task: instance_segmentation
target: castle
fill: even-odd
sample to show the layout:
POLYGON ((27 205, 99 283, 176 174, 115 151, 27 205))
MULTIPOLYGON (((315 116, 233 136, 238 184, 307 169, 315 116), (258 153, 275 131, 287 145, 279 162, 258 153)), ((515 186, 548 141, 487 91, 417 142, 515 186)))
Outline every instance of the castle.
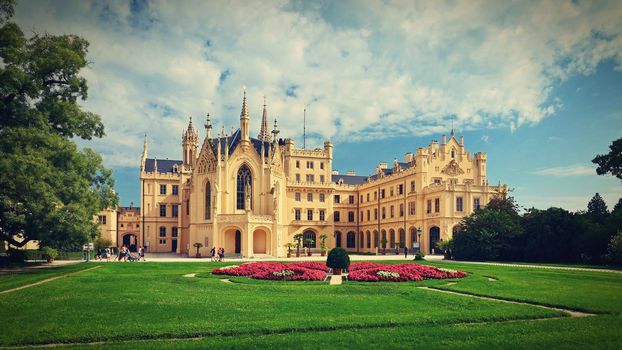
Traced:
POLYGON ((183 160, 168 160, 148 158, 148 145, 145 138, 140 168, 140 232, 120 233, 125 241, 146 246, 148 252, 171 252, 194 255, 199 244, 199 252, 205 256, 212 247, 224 247, 226 254, 247 257, 269 256, 280 257, 287 255, 286 243, 294 242, 293 236, 298 233, 304 234, 304 245, 314 252, 319 252, 321 235, 327 235, 327 247, 341 247, 354 252, 376 252, 381 248, 418 247, 425 253, 438 252, 438 242, 451 238, 463 217, 486 204, 493 196, 507 194, 507 185, 490 186, 486 177, 486 154, 481 152, 472 155, 465 150, 463 137, 456 139, 453 129, 448 139, 443 134, 441 143, 434 141, 427 147, 405 155, 402 162, 380 163, 371 176, 357 176, 352 173, 340 174, 332 170, 333 144, 327 140, 320 149, 299 149, 290 138, 280 139, 276 121, 272 130, 268 129, 268 115, 265 101, 260 132, 256 138, 250 136, 247 97, 244 91, 239 128, 230 134, 213 135, 209 113, 205 123, 206 137, 201 141, 191 119, 182 136, 183 160))

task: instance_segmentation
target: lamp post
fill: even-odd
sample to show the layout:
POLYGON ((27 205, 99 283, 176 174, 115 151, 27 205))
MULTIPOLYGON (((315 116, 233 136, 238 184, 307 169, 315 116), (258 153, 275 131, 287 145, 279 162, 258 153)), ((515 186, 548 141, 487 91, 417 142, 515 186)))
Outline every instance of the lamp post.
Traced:
POLYGON ((421 228, 420 225, 417 229, 417 233, 419 246, 419 252, 421 252, 421 228))

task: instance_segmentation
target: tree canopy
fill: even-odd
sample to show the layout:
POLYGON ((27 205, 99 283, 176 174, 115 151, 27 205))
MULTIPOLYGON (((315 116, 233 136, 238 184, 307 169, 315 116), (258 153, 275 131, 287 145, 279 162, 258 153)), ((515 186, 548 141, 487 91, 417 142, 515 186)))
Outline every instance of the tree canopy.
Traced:
POLYGON ((604 175, 608 173, 622 180, 622 138, 612 141, 612 143, 609 147, 611 152, 602 155, 598 155, 591 161, 598 165, 596 171, 598 175, 604 175))
POLYGON ((118 200, 113 188, 112 172, 104 167, 101 157, 90 148, 79 149, 72 139, 77 138, 87 140, 104 136, 104 127, 99 116, 82 109, 78 102, 87 98, 87 82, 79 73, 87 64, 88 41, 74 35, 34 34, 27 39, 19 26, 10 21, 14 12, 14 0, 0 0, 0 58, 4 64, 0 67, 0 171, 3 175, 0 179, 0 239, 16 246, 22 246, 32 240, 38 240, 40 244, 62 248, 68 244, 80 244, 98 235, 98 228, 92 217, 101 209, 116 205, 118 200))

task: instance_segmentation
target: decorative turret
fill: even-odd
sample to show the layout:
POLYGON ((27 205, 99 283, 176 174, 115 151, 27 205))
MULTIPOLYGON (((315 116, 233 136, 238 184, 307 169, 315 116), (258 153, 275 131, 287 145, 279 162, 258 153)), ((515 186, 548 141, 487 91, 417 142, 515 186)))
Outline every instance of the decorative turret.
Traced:
POLYGON ((148 151, 147 134, 145 133, 144 137, 143 150, 141 158, 141 163, 140 167, 141 171, 143 171, 145 167, 146 160, 148 156, 148 151))
POLYGON ((266 99, 264 95, 264 101, 262 119, 260 131, 258 135, 258 140, 263 141, 270 142, 270 136, 268 130, 268 119, 267 112, 266 99))
POLYGON ((327 139, 324 143, 324 150, 328 155, 329 160, 332 160, 333 156, 333 147, 332 143, 328 140, 327 139))
POLYGON ((249 114, 247 104, 246 88, 244 88, 244 93, 243 100, 242 109, 240 117, 240 125, 241 137, 241 141, 250 141, 249 134, 249 114))
POLYGON ((194 128, 192 122, 192 117, 190 117, 189 124, 187 129, 182 135, 183 157, 183 164, 188 166, 192 166, 197 155, 198 143, 198 133, 194 128))
POLYGON ((273 137, 273 141, 276 145, 278 139, 278 135, 280 131, 278 130, 277 125, 277 121, 275 118, 274 123, 274 129, 272 131, 273 137))
POLYGON ((204 126, 206 129, 206 137, 208 140, 211 139, 211 132, 212 126, 211 122, 210 115, 211 114, 207 113, 206 120, 206 122, 204 126))

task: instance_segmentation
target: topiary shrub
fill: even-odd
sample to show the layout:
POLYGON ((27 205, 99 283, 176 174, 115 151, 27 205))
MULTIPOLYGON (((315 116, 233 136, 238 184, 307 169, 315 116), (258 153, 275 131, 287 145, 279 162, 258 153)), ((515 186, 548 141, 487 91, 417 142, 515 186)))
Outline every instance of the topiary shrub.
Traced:
POLYGON ((421 252, 417 252, 414 256, 414 260, 423 260, 423 259, 425 255, 425 254, 421 252))
POLYGON ((342 248, 333 248, 328 254, 326 265, 331 268, 332 268, 335 274, 340 274, 342 269, 346 269, 350 266, 350 261, 348 253, 342 248))

